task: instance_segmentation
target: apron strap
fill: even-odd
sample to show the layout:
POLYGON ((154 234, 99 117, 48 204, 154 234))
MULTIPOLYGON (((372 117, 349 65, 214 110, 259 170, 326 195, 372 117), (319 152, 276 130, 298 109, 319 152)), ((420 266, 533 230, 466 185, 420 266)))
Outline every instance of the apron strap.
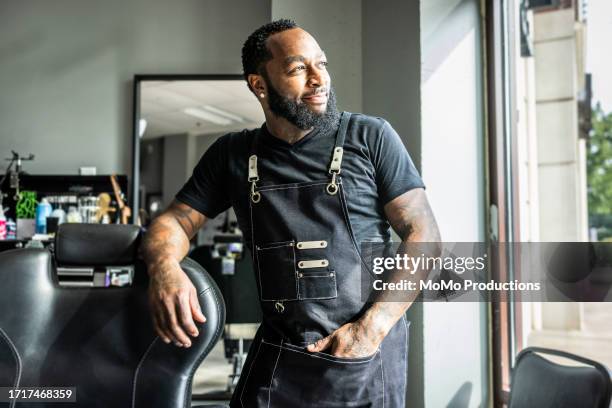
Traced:
POLYGON ((332 174, 336 173, 340 173, 341 169, 342 156, 343 152, 343 147, 346 133, 351 115, 349 112, 343 111, 341 117, 339 127, 336 135, 334 147, 329 167, 329 173, 332 174))

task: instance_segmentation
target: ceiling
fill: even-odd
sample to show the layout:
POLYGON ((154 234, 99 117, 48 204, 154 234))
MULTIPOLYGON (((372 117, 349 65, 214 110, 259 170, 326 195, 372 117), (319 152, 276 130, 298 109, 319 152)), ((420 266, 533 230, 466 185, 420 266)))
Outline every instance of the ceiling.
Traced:
POLYGON ((260 127, 265 120, 263 112, 260 105, 243 80, 203 80, 177 81, 143 81, 141 85, 140 108, 141 116, 147 123, 143 138, 149 139, 168 135, 186 133, 196 135, 224 133, 250 128, 260 127))

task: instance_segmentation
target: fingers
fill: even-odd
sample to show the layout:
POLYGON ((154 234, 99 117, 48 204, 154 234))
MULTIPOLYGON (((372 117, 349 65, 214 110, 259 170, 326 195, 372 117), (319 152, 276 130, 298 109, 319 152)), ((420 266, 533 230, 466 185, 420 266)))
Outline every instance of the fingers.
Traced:
POLYGON ((189 336, 198 336, 199 332, 195 321, 203 324, 206 320, 199 305, 196 289, 184 273, 185 272, 175 273, 171 272, 154 276, 150 283, 149 292, 149 302, 151 307, 153 324, 157 335, 166 343, 172 342, 179 347, 191 347, 191 340, 189 336))
POLYGON ((184 294, 179 296, 178 301, 178 309, 177 311, 181 327, 184 331, 192 336, 198 336, 198 331, 193 320, 191 307, 190 302, 191 294, 184 294))
POLYGON ((153 319, 153 323, 155 331, 161 339, 163 342, 167 344, 171 342, 172 340, 168 334, 162 329, 163 325, 160 323, 160 319, 156 313, 153 313, 152 317, 153 319))
POLYGON ((191 347, 191 342, 189 338, 183 329, 179 324, 176 308, 180 308, 180 305, 176 305, 175 301, 171 300, 166 300, 164 303, 164 309, 166 320, 166 327, 171 333, 175 340, 175 344, 179 347, 185 346, 186 347, 191 347))
POLYGON ((319 340, 313 344, 308 345, 307 350, 311 352, 321 352, 331 346, 333 335, 330 335, 319 340))
POLYGON ((202 312, 200 307, 196 290, 194 289, 195 290, 191 291, 189 299, 190 303, 191 311, 194 318, 201 323, 204 323, 206 320, 206 318, 202 312))

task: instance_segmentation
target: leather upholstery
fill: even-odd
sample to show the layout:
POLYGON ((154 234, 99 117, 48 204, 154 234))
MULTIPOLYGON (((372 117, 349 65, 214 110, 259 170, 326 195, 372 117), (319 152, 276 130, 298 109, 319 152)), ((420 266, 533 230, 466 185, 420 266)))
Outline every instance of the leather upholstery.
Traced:
MULTIPOLYGON (((0 253, 0 368, 0 386, 73 386, 77 388, 77 403, 69 406, 115 408, 128 407, 145 408, 158 407, 162 408, 187 407, 191 405, 191 385, 194 372, 221 336, 225 317, 225 307, 219 290, 207 273, 196 263, 187 258, 180 264, 196 287, 203 312, 208 322, 198 325, 200 334, 187 349, 164 344, 154 333, 148 309, 147 292, 148 278, 143 264, 137 261, 134 285, 127 288, 73 288, 59 287, 54 272, 54 260, 47 249, 19 249, 0 253)), ((108 229, 109 235, 96 235, 94 242, 97 246, 109 244, 118 251, 130 252, 138 237, 131 229, 118 230, 114 228, 108 229)), ((82 252, 84 260, 96 260, 89 252, 92 247, 71 240, 82 252)), ((71 263, 78 263, 77 251, 60 243, 61 247, 71 263)), ((65 407, 66 404, 17 403, 17 407, 65 407)), ((78 235, 78 230, 68 234, 73 238, 78 235)), ((111 259, 125 261, 122 255, 111 259)), ((100 255, 110 249, 98 249, 100 255)), ((0 403, 0 407, 9 407, 8 403, 0 403)))
POLYGON ((71 224, 62 224, 57 231, 55 243, 55 257, 58 264, 64 265, 109 266, 128 265, 133 264, 136 258, 140 241, 140 228, 135 225, 71 224))
POLYGON ((610 404, 610 398, 612 386, 609 372, 606 367, 594 361, 568 353, 560 351, 534 347, 524 349, 519 354, 512 375, 509 408, 608 408, 610 404), (534 352, 564 357, 581 363, 581 366, 570 366, 557 364, 536 354, 534 352))

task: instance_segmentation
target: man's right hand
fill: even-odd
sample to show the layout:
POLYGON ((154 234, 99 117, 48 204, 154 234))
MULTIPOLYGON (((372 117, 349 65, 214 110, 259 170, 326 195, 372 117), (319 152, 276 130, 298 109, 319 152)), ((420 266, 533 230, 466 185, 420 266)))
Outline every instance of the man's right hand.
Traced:
POLYGON ((194 320, 202 323, 206 321, 199 304, 196 288, 177 262, 170 261, 166 263, 154 265, 148 289, 150 306, 155 329, 160 338, 166 343, 172 342, 179 347, 191 347, 191 342, 189 335, 196 337, 199 333, 194 320))

